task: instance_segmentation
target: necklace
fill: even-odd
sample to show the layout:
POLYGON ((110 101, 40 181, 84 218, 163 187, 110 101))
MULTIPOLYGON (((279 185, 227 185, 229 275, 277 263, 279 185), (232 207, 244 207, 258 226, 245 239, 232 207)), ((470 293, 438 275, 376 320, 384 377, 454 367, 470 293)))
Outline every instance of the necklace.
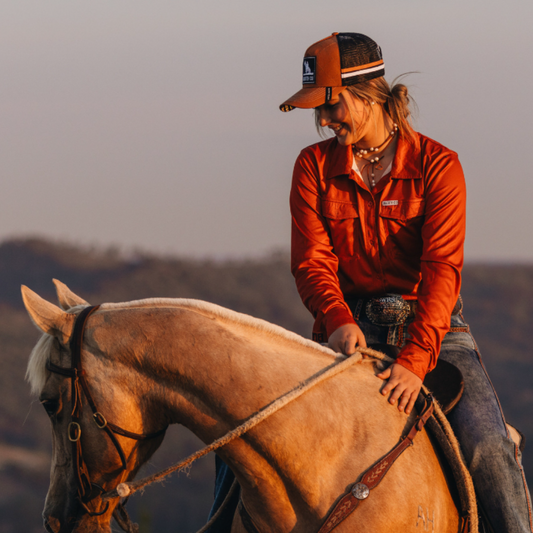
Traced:
POLYGON ((383 166, 379 163, 383 158, 382 152, 387 148, 398 130, 398 126, 394 122, 393 129, 389 133, 387 137, 379 146, 360 149, 354 144, 352 147, 354 156, 369 162, 361 168, 361 175, 370 163, 371 167, 369 179, 373 188, 376 184, 375 179, 375 170, 383 170, 383 166), (371 154, 370 159, 364 156, 368 155, 369 151, 371 154))

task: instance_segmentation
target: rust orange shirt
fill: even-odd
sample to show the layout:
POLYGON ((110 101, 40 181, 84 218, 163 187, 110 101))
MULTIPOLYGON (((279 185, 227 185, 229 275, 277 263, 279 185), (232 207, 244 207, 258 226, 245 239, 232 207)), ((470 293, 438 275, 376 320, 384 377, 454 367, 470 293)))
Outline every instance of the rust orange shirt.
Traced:
POLYGON ((341 326, 355 321, 344 299, 376 296, 393 293, 418 301, 415 318, 408 328, 407 342, 396 361, 422 378, 435 366, 443 337, 449 330, 451 312, 459 296, 465 231, 466 191, 463 172, 456 153, 419 133, 414 144, 399 137, 395 158, 390 173, 382 178, 371 191, 352 168, 353 158, 351 146, 341 146, 334 137, 303 149, 296 162, 290 198, 292 221, 291 266, 302 301, 315 317, 314 332, 328 336, 341 326))

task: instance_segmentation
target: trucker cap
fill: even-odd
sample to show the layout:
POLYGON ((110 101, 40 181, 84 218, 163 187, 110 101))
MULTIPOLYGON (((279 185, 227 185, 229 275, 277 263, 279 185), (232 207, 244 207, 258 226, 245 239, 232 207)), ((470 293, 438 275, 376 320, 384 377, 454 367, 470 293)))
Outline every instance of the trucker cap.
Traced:
POLYGON ((280 105, 281 111, 290 111, 296 107, 301 108, 315 108, 335 97, 349 86, 373 79, 384 75, 385 71, 381 50, 377 43, 365 35, 357 33, 333 33, 331 36, 317 42, 307 49, 303 61, 303 87, 297 93, 280 105))

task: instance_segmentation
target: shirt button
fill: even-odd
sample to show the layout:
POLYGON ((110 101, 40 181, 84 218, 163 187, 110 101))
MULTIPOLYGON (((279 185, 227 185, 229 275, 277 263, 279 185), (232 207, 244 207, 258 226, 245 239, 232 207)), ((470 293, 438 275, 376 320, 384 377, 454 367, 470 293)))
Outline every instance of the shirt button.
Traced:
POLYGON ((367 204, 368 207, 371 208, 373 207, 373 204, 370 200, 367 204))

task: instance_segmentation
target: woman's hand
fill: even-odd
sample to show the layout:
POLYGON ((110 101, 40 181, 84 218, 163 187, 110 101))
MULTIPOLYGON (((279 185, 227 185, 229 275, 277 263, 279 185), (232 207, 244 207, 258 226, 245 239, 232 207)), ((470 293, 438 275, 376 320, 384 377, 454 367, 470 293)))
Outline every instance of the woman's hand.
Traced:
POLYGON ((334 331, 328 340, 328 347, 335 351, 348 355, 352 355, 355 351, 356 346, 366 347, 366 341, 363 333, 357 324, 345 324, 334 331))
POLYGON ((382 394, 386 395, 393 391, 389 401, 393 405, 397 400, 401 398, 398 407, 399 411, 405 410, 406 414, 410 414, 417 398, 422 385, 422 380, 415 374, 399 364, 395 363, 376 376, 384 380, 388 379, 388 383, 382 389, 382 394))

